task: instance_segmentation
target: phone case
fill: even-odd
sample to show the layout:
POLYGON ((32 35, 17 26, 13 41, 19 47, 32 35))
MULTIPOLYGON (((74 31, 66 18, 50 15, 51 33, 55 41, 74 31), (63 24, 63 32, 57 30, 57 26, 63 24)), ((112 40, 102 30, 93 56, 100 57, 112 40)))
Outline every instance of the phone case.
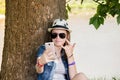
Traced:
POLYGON ((55 52, 54 43, 52 42, 47 42, 46 44, 45 42, 45 47, 46 49, 50 48, 54 54, 55 52))

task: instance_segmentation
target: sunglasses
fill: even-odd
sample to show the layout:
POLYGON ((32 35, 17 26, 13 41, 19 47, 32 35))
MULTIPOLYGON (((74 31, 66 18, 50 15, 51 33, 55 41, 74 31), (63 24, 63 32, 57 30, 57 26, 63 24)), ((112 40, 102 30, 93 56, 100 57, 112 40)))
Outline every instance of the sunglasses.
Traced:
POLYGON ((51 38, 54 39, 59 35, 60 38, 63 39, 67 36, 66 35, 65 33, 51 33, 51 38))

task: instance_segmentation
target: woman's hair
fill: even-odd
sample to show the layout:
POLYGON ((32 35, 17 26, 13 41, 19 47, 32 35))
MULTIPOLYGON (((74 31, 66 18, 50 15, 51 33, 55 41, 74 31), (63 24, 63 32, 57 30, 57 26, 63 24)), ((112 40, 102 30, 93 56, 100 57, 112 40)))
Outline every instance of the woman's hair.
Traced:
MULTIPOLYGON (((67 34, 67 38, 70 42, 70 31, 69 33, 66 29, 67 34)), ((66 41, 64 44, 64 46, 68 44, 66 41)))

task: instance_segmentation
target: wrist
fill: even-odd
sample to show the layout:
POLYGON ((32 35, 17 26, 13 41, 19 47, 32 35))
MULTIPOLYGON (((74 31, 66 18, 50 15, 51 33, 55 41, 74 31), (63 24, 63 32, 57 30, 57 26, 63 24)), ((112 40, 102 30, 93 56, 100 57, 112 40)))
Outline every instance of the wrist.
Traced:
POLYGON ((68 58, 68 64, 69 64, 75 61, 73 55, 72 57, 68 58))
POLYGON ((68 64, 70 66, 75 65, 75 61, 72 62, 68 64))
POLYGON ((43 67, 45 65, 38 62, 37 65, 39 67, 43 67))
POLYGON ((69 58, 73 57, 73 55, 72 53, 70 56, 67 57, 69 58))
POLYGON ((72 54, 66 58, 68 58, 68 61, 71 61, 69 62, 74 61, 74 55, 72 54))
POLYGON ((44 67, 42 65, 40 68, 40 65, 39 67, 37 63, 35 67, 36 69, 37 74, 38 73, 42 73, 44 69, 44 67))
POLYGON ((44 65, 44 64, 41 57, 38 57, 37 64, 38 67, 43 67, 44 65))

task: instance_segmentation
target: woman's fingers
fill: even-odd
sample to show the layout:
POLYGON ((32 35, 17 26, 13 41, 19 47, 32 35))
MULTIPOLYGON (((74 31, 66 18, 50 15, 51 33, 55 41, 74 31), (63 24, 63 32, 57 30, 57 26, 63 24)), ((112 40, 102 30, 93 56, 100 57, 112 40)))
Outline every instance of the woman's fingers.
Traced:
POLYGON ((44 57, 43 55, 44 60, 46 63, 49 62, 54 61, 56 59, 55 54, 50 48, 47 48, 44 53, 44 57))
POLYGON ((77 44, 76 43, 72 44, 70 42, 67 38, 66 41, 68 44, 68 45, 72 45, 73 47, 77 44))
POLYGON ((76 44, 75 42, 72 47, 74 48, 76 44))
POLYGON ((66 48, 62 45, 60 46, 64 49, 66 48))
POLYGON ((47 55, 48 57, 53 55, 52 51, 51 53, 50 51, 47 55))
POLYGON ((55 60, 55 56, 53 52, 49 52, 48 54, 46 54, 47 63, 48 62, 55 60))
POLYGON ((69 44, 67 45, 71 45, 70 41, 67 39, 66 38, 66 42, 69 44))

